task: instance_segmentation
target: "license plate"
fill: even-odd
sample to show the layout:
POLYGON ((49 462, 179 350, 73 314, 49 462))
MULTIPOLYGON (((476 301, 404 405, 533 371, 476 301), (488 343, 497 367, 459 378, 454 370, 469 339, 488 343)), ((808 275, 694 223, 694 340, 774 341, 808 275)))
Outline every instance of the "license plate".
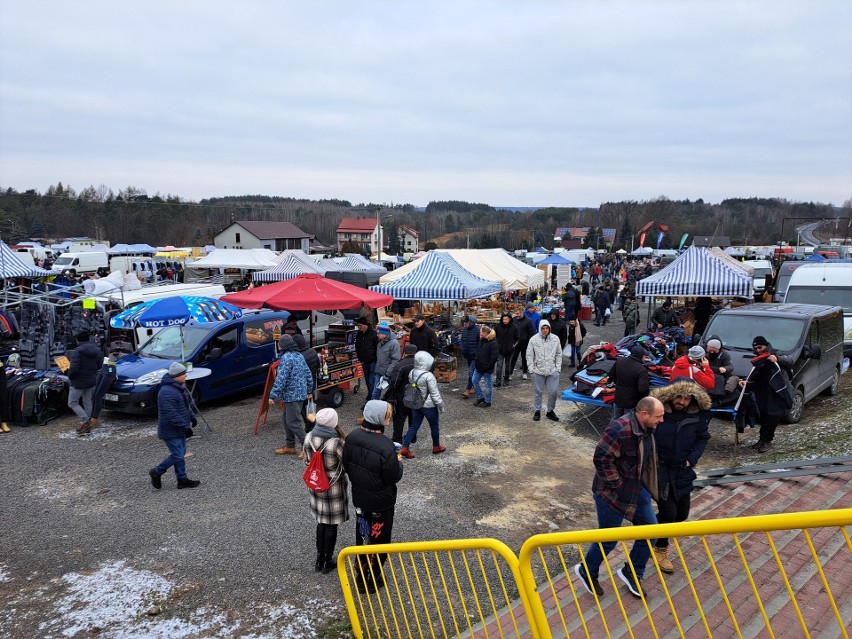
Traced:
POLYGON ((120 397, 116 394, 106 393, 104 396, 105 401, 116 402, 118 402, 119 398, 120 397))

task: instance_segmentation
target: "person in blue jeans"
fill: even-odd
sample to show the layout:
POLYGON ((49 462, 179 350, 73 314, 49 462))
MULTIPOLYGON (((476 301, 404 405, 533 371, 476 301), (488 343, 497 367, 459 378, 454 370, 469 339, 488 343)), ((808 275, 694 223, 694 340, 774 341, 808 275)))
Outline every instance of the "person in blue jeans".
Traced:
POLYGON ((178 362, 172 362, 163 378, 157 399, 158 409, 158 437, 163 440, 170 454, 156 467, 149 471, 152 486, 159 490, 161 486, 161 477, 173 466, 177 475, 177 489, 194 488, 200 485, 200 481, 189 479, 185 467, 186 439, 193 434, 192 428, 197 423, 192 411, 189 392, 185 385, 187 373, 186 367, 178 362))
POLYGON ((476 405, 485 408, 491 407, 493 388, 493 373, 499 357, 499 349, 495 330, 483 324, 480 331, 480 338, 474 362, 473 383, 477 399, 476 405), (484 380, 485 386, 484 394, 480 382, 484 380))
MULTIPOLYGON (((638 402, 635 411, 610 422, 597 445, 594 454, 595 475, 592 488, 599 528, 618 528, 626 518, 635 526, 657 524, 652 503, 658 496, 657 460, 653 432, 664 419, 664 406, 657 398, 645 397, 638 402)), ((629 560, 616 572, 633 596, 641 598, 645 596, 641 583, 654 540, 635 540, 629 555, 629 560)), ((599 597, 604 593, 599 581, 599 570, 604 557, 615 547, 616 541, 591 544, 583 560, 574 567, 575 572, 586 591, 599 597)))
POLYGON ((480 328, 476 320, 476 315, 466 315, 460 337, 461 353, 467 364, 468 376, 467 385, 461 397, 467 400, 470 396, 475 394, 473 382, 473 376, 475 368, 474 363, 479 342, 479 338, 480 328))
POLYGON ((440 415, 444 410, 444 403, 439 391, 437 381, 431 370, 434 360, 431 354, 425 351, 418 351, 414 357, 414 366, 409 375, 409 382, 416 385, 424 400, 423 406, 419 408, 412 408, 412 418, 411 425, 403 438, 402 447, 399 454, 404 457, 411 459, 415 457, 414 453, 410 451, 410 447, 424 419, 428 421, 431 431, 433 454, 438 454, 447 450, 440 443, 440 415))

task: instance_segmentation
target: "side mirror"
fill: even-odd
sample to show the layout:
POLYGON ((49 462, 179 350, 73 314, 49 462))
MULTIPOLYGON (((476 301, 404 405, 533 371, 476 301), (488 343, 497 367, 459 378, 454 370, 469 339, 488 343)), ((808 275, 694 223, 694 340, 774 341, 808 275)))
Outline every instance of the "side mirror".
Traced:
POLYGON ((211 361, 216 360, 221 358, 223 354, 221 348, 215 346, 210 352, 207 359, 211 361))
POLYGON ((817 345, 807 346, 807 345, 803 347, 803 354, 806 358, 819 360, 821 357, 821 347, 818 343, 817 345))

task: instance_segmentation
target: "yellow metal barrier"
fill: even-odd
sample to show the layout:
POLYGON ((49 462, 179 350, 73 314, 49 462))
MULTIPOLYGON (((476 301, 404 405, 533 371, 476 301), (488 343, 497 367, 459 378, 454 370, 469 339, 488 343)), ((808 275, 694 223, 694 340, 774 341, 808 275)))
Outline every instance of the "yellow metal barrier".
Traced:
POLYGON ((349 547, 342 550, 338 558, 338 572, 355 637, 379 638, 418 637, 539 637, 527 613, 530 608, 526 593, 517 586, 521 583, 517 558, 504 543, 491 539, 471 539, 349 547))
POLYGON ((541 636, 623 637, 698 636, 744 637, 762 631, 771 637, 807 637, 819 633, 847 638, 851 620, 849 584, 852 579, 852 544, 846 526, 852 525, 852 509, 774 515, 538 535, 527 540, 520 552, 520 572, 532 606, 531 612, 541 636), (645 597, 632 597, 615 576, 622 562, 625 571, 635 576, 626 541, 651 544, 659 536, 672 539, 669 548, 675 573, 665 575, 652 551, 643 583, 645 597), (587 594, 574 570, 575 564, 585 568, 584 555, 590 544, 619 542, 600 567, 600 580, 605 595, 587 594), (839 592, 846 598, 841 612, 833 593, 839 592))
POLYGON ((525 542, 518 559, 501 541, 486 539, 402 543, 344 548, 338 557, 338 571, 355 637, 441 637, 646 637, 677 636, 730 637, 756 636, 783 637, 837 636, 848 639, 852 616, 852 543, 847 527, 852 526, 852 509, 835 510, 536 535, 525 542), (627 541, 650 544, 658 537, 670 537, 669 551, 676 570, 665 575, 652 551, 643 583, 645 597, 628 596, 615 576, 621 562, 634 577, 627 541), (590 544, 618 543, 601 566, 602 596, 587 594, 573 570, 575 565, 585 566, 584 555, 590 544))

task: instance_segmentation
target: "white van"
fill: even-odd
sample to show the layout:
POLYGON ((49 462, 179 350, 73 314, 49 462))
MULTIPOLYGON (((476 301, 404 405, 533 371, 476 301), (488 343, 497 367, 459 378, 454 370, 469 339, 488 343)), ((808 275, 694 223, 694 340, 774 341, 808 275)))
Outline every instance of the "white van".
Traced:
POLYGON ((845 356, 852 356, 852 263, 842 263, 830 262, 824 263, 814 262, 799 265, 791 274, 785 297, 785 302, 839 306, 843 309, 844 321, 843 352, 845 356))
POLYGON ((108 254, 101 252, 82 252, 78 253, 63 253, 56 260, 53 265, 52 270, 57 271, 62 271, 72 269, 78 274, 91 273, 97 273, 100 268, 107 272, 109 268, 108 254))
POLYGON ((110 271, 119 271, 124 274, 133 273, 138 275, 147 273, 152 274, 156 272, 157 268, 153 259, 148 257, 140 256, 116 256, 109 259, 110 267, 110 271))
POLYGON ((765 292, 765 288, 766 276, 773 276, 773 269, 771 261, 767 260, 744 260, 742 263, 749 266, 754 270, 753 277, 753 281, 754 295, 755 299, 760 300, 765 292))

